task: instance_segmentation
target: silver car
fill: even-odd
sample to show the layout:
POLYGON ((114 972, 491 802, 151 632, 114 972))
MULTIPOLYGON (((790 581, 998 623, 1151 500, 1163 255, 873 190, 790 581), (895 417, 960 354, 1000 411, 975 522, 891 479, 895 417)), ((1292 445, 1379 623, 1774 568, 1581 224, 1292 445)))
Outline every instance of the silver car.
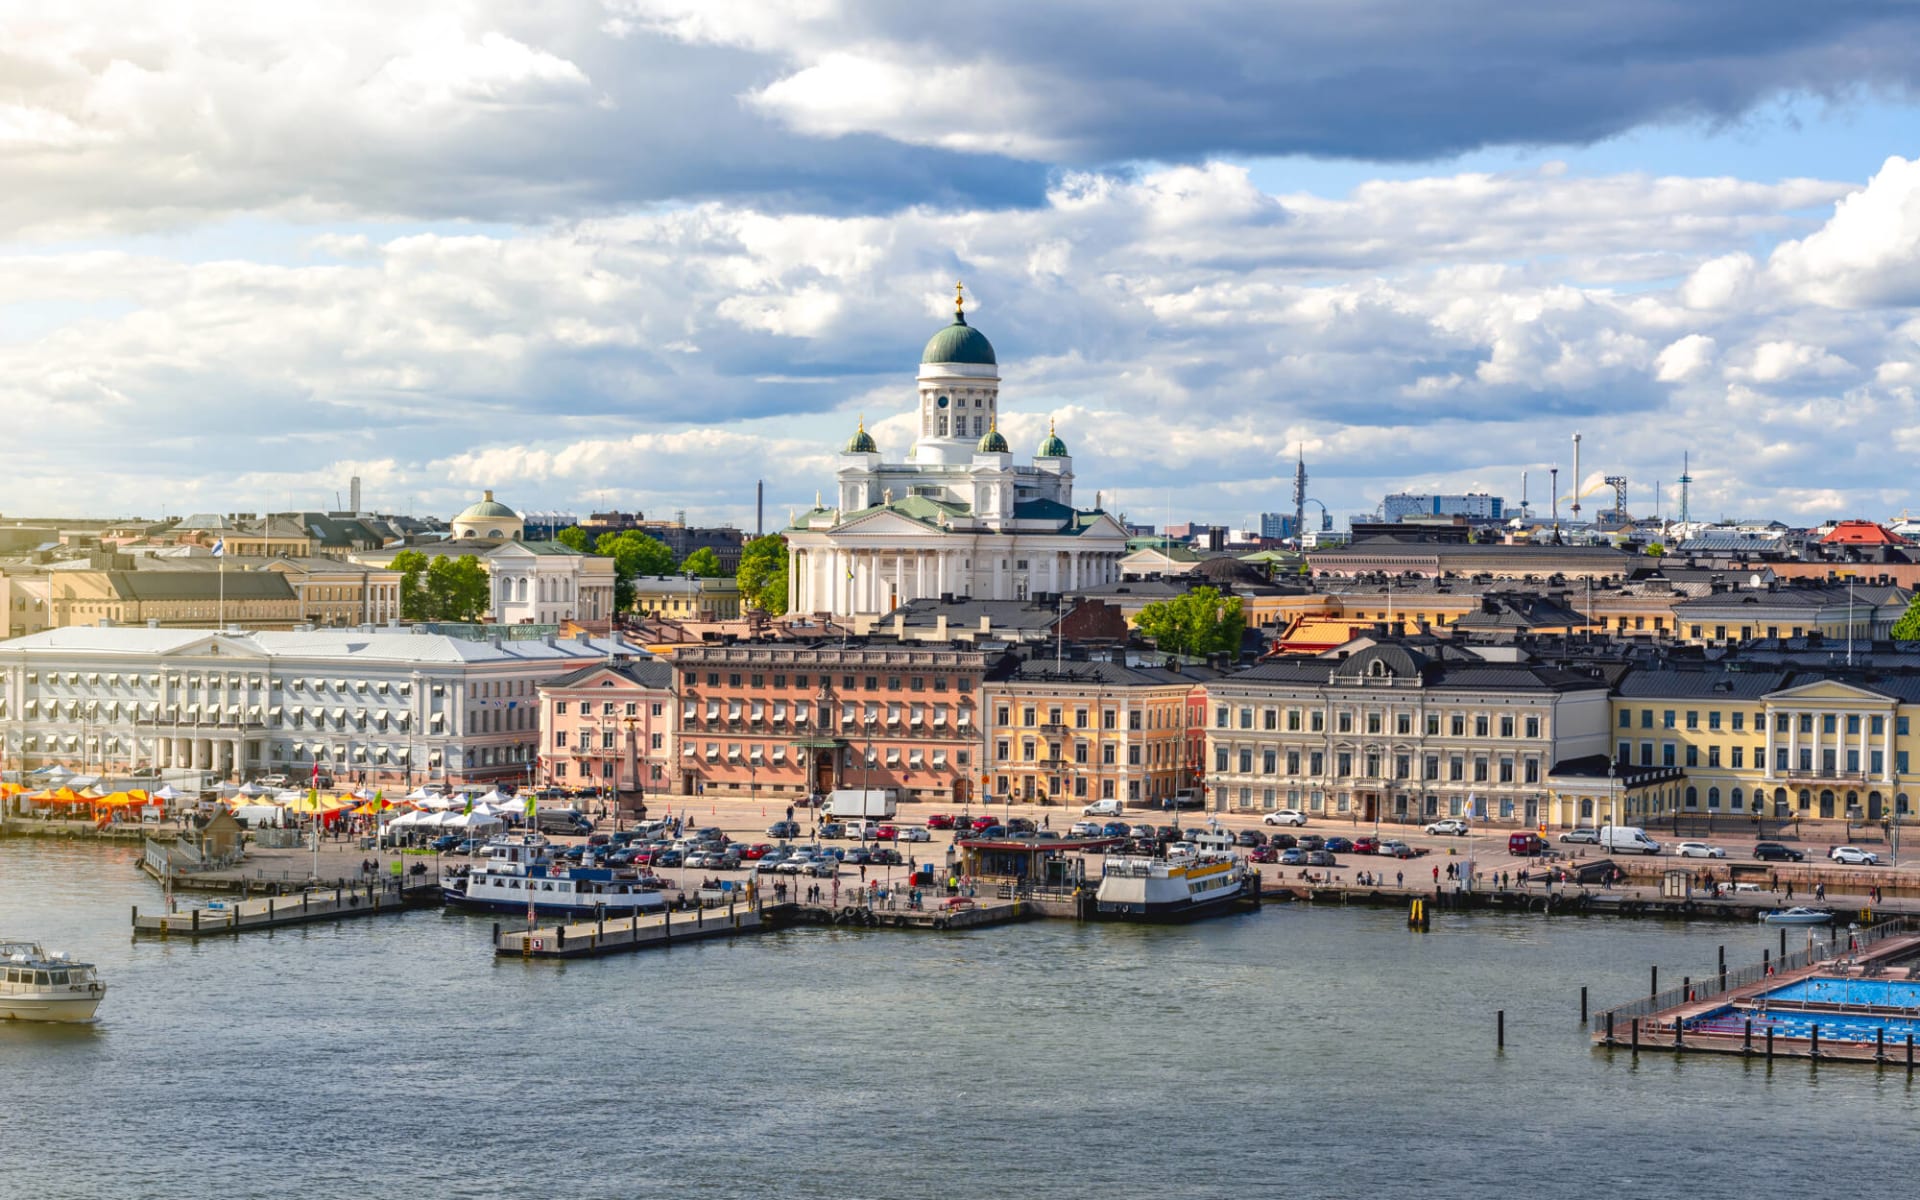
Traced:
POLYGON ((1726 852, 1723 848, 1696 841, 1680 842, 1675 849, 1676 855, 1683 857, 1708 858, 1727 858, 1726 852))

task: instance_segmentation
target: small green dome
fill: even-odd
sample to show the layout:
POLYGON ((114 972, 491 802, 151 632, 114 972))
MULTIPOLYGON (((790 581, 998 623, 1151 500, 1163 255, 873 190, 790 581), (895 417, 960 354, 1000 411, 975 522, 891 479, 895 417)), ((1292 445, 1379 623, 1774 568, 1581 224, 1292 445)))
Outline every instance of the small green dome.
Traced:
POLYGON ((459 521, 497 519, 499 518, 518 519, 518 514, 508 507, 494 500, 493 492, 489 489, 483 493, 483 499, 463 510, 454 520, 459 521))
POLYGON ((856 434, 852 436, 846 444, 844 453, 878 453, 878 448, 874 438, 864 429, 864 417, 862 417, 856 434))
POLYGON ((977 447, 977 453, 1009 453, 1009 445, 1004 436, 997 431, 997 421, 980 440, 977 447))
POLYGON ((956 312, 954 322, 936 333, 925 346, 921 362, 927 364, 952 363, 978 365, 997 365, 995 353, 987 337, 965 323, 964 314, 956 312))
POLYGON ((1068 450, 1063 440, 1058 437, 1050 419, 1048 436, 1042 443, 1036 455, 1041 458, 1064 458, 1069 457, 1068 450))

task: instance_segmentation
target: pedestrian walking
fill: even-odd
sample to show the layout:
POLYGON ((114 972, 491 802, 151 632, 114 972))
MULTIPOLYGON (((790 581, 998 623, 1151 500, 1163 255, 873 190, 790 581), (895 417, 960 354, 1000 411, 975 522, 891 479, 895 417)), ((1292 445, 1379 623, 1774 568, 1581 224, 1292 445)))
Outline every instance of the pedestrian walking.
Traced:
POLYGON ((1440 869, 1437 864, 1433 866, 1432 871, 1433 882, 1437 885, 1439 881, 1440 869))
POLYGON ((1396 871, 1396 886, 1404 886, 1404 871, 1396 871))

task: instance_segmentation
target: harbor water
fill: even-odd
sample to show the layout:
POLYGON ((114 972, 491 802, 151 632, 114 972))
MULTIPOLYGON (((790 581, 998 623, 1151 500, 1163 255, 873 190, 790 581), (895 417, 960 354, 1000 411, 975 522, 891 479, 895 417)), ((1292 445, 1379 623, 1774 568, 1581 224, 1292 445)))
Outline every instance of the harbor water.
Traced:
POLYGON ((527 963, 488 952, 489 919, 432 911, 199 942, 129 939, 129 908, 161 903, 124 848, 0 840, 0 935, 30 937, 98 964, 112 992, 90 1028, 0 1024, 0 1197, 299 1197, 306 1200, 442 1197, 1219 1197, 1532 1197, 1551 1190, 1728 1197, 1831 1194, 1835 1176, 1899 1179, 1909 1171, 1920 1094, 1902 1069, 1593 1050, 1578 1019, 1579 987, 1588 985, 1595 1010, 1645 993, 1654 963, 1665 987, 1710 971, 1723 944, 1730 966, 1757 960, 1778 934, 1760 926, 1442 913, 1420 934, 1396 912, 1279 905, 1182 929, 1042 922, 947 934, 807 929, 599 960, 527 963), (1506 1010, 1506 1050, 1495 1048, 1495 1011, 1506 1010))

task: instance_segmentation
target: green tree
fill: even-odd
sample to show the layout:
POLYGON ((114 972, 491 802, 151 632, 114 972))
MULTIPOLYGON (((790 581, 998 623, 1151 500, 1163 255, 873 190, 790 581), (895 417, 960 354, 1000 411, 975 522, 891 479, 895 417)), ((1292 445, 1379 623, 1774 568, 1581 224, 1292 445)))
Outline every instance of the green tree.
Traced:
POLYGON ((662 542, 637 530, 603 534, 595 541, 594 554, 615 559, 615 604, 618 611, 627 611, 633 607, 635 594, 632 580, 641 575, 666 575, 675 571, 676 563, 672 550, 662 542))
POLYGON ((1904 613, 1894 624, 1891 633, 1892 638, 1897 641, 1920 641, 1920 592, 1916 592, 1904 613))
POLYGON ((423 621, 433 619, 430 614, 430 603, 424 580, 429 567, 429 558, 418 550, 405 550, 395 555, 391 564, 392 568, 401 572, 400 595, 402 619, 413 621, 423 621))
POLYGON ((680 564, 679 569, 681 573, 706 578, 717 578, 723 574, 721 563, 714 551, 708 547, 700 547, 687 556, 680 564))
POLYGON ((559 532, 554 540, 580 553, 593 553, 592 542, 587 532, 579 526, 572 526, 559 532))
POLYGON ((426 590, 432 619, 460 622, 476 621, 484 617, 489 606, 490 592, 489 578, 476 556, 464 555, 456 559, 443 556, 434 559, 427 570, 426 590))
POLYGON ((1666 553, 1666 549, 1662 543, 1655 541, 1648 544, 1645 552, 1647 556, 1656 558, 1663 557, 1666 553))
POLYGON ((1199 656, 1218 652, 1237 653, 1245 625, 1242 600, 1237 597, 1224 596, 1214 587, 1200 587, 1174 599, 1147 605, 1136 619, 1137 628, 1161 650, 1184 655, 1199 656))
POLYGON ((749 542, 742 550, 736 577, 743 601, 756 610, 769 615, 780 615, 787 611, 788 554, 785 539, 778 535, 768 535, 749 542))

